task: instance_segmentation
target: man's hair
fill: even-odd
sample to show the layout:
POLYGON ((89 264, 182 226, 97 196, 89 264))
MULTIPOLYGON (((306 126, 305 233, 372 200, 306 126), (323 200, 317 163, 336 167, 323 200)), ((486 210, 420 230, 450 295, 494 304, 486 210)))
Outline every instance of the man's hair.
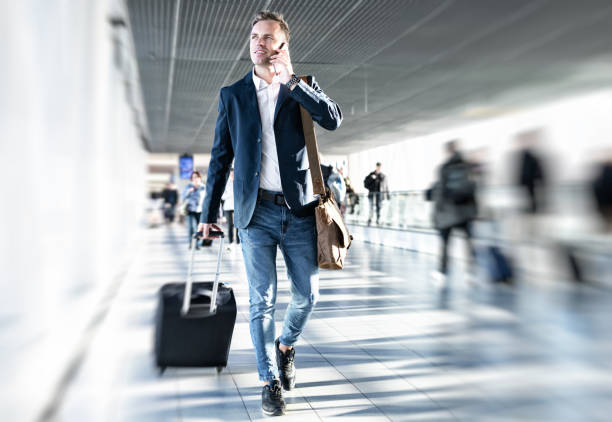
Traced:
POLYGON ((376 167, 380 167, 382 165, 381 162, 377 162, 376 165, 376 167))
POLYGON ((445 146, 446 151, 450 153, 454 153, 457 152, 458 144, 458 140, 451 140, 446 143, 445 146))
POLYGON ((261 21, 270 20, 279 23, 281 30, 285 33, 286 41, 288 42, 290 38, 290 32, 289 27, 287 23, 284 19, 282 15, 279 13, 267 10, 258 11, 254 17, 252 24, 252 28, 256 24, 261 21))
POLYGON ((202 177, 200 172, 198 171, 193 171, 191 174, 190 179, 192 179, 194 175, 200 178, 201 179, 202 177))

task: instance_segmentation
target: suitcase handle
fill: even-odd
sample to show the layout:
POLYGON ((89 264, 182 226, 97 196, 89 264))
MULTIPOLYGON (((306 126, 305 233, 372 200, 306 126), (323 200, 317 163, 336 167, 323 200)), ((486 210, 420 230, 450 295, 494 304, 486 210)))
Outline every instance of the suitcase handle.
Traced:
POLYGON ((188 312, 182 315, 183 318, 205 318, 210 316, 214 316, 216 313, 216 309, 214 313, 211 313, 209 306, 205 305, 190 305, 188 312))
MULTIPOLYGON (((215 238, 220 237, 224 237, 224 232, 219 230, 209 230, 209 237, 213 237, 215 238)), ((193 236, 194 239, 204 239, 204 232, 201 231, 196 233, 193 236)))
MULTIPOLYGON (((189 264, 187 281, 186 282, 182 308, 181 313, 184 317, 188 317, 191 305, 191 298, 193 279, 192 272, 193 274, 193 265, 195 254, 197 240, 202 238, 202 232, 197 232, 193 237, 191 247, 191 256, 189 264)), ((208 314, 203 316, 212 316, 216 314, 216 302, 218 290, 220 270, 220 266, 223 248, 224 234, 222 231, 210 230, 209 235, 220 237, 216 272, 215 279, 213 286, 208 314)), ((198 311, 198 316, 201 315, 198 311)))

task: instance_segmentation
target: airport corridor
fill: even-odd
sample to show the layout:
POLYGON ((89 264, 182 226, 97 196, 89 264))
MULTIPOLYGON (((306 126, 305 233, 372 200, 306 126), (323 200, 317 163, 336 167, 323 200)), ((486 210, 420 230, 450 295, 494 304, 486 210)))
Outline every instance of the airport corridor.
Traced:
MULTIPOLYGON (((428 275, 436 263, 435 257, 394 248, 371 245, 358 240, 351 247, 348 267, 341 271, 321 271, 320 301, 296 349, 297 389, 284 393, 288 413, 279 420, 306 421, 348 420, 377 421, 607 421, 612 399, 612 343, 609 328, 611 291, 591 286, 518 279, 517 286, 493 285, 483 281, 471 286, 458 277, 451 277, 447 288, 439 289, 430 284, 428 275)), ((238 305, 238 314, 227 368, 219 376, 214 369, 169 369, 159 377, 152 356, 153 320, 158 288, 167 282, 184 280, 189 256, 183 226, 173 225, 147 230, 143 235, 146 240, 92 335, 81 362, 56 407, 52 421, 249 421, 266 419, 261 410, 261 385, 258 381, 248 323, 248 292, 240 248, 224 249, 221 280, 233 287, 238 305)), ((194 280, 213 280, 218 244, 216 240, 211 247, 198 252, 194 280)), ((277 262, 279 268, 277 332, 289 299, 288 283, 280 251, 277 262)))

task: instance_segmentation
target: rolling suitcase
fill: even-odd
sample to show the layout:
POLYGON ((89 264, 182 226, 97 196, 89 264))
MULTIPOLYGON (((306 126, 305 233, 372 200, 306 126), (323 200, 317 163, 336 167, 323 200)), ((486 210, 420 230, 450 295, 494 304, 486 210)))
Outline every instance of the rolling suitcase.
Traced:
POLYGON ((192 244, 188 275, 186 283, 179 282, 165 284, 159 289, 155 326, 154 352, 157 366, 161 374, 168 367, 216 367, 219 373, 226 366, 237 312, 235 297, 231 288, 219 282, 219 273, 223 247, 223 232, 210 231, 211 235, 220 236, 220 241, 216 273, 214 282, 193 282, 192 276, 197 233, 192 244))
POLYGON ((487 269, 492 281, 497 282, 512 283, 513 273, 511 264, 508 259, 497 246, 489 246, 487 250, 489 257, 487 264, 487 269))

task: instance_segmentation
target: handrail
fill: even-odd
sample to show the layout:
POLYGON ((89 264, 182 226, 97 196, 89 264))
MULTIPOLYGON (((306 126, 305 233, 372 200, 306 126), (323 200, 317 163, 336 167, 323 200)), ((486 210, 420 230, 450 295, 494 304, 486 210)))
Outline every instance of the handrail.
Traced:
MULTIPOLYGON (((389 199, 384 198, 380 212, 380 227, 402 230, 417 228, 422 229, 432 229, 433 203, 425 200, 425 189, 412 189, 414 190, 388 191, 389 199)), ((558 213, 575 214, 582 214, 588 211, 590 191, 586 184, 576 183, 564 183, 547 187, 546 198, 549 208, 558 213)), ((477 196, 481 208, 504 210, 519 209, 523 193, 520 187, 512 185, 487 185, 479 187, 477 196)), ((370 206, 367 192, 359 192, 347 195, 345 201, 345 220, 350 224, 360 224, 367 225, 370 218, 370 206)), ((371 224, 375 225, 375 210, 373 211, 371 224)))

